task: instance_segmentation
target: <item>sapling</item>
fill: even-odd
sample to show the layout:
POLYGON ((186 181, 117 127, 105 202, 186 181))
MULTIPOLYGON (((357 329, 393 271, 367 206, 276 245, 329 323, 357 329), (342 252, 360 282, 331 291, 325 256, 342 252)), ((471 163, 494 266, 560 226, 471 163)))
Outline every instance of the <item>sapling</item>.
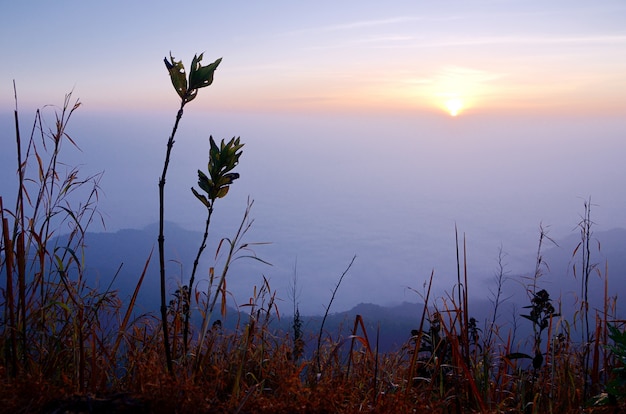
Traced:
POLYGON ((161 177, 159 181, 159 234, 158 239, 159 251, 161 314, 165 353, 168 372, 173 373, 172 359, 169 338, 167 318, 166 289, 164 242, 164 191, 168 166, 176 132, 183 113, 185 105, 196 97, 199 89, 211 85, 213 81, 215 71, 221 62, 221 58, 206 66, 200 64, 204 54, 194 55, 188 80, 182 61, 175 61, 170 53, 170 59, 164 58, 165 65, 169 73, 172 84, 181 100, 172 131, 167 143, 167 149, 161 177))

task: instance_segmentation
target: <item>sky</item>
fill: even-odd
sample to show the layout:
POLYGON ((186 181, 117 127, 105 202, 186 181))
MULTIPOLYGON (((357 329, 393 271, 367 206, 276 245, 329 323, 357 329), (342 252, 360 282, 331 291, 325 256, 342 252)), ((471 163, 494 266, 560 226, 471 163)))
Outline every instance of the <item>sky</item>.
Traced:
MULTIPOLYGON (((169 218, 188 228, 198 228, 203 222, 202 210, 188 193, 198 169, 206 165, 207 136, 227 138, 240 135, 246 145, 240 169, 242 175, 223 204, 223 220, 236 223, 248 197, 255 198, 255 238, 274 243, 262 251, 275 266, 267 271, 284 296, 296 262, 307 293, 306 309, 317 312, 354 253, 358 257, 338 308, 364 301, 394 302, 411 298, 405 287, 420 285, 434 267, 443 274, 441 286, 450 286, 455 224, 467 235, 476 272, 489 277, 498 248, 503 245, 516 272, 531 263, 540 223, 552 226, 558 236, 571 232, 580 218, 583 201, 591 196, 599 228, 626 227, 623 157, 626 152, 626 4, 621 1, 422 1, 214 2, 108 1, 0 2, 0 36, 5 63, 0 68, 0 127, 11 132, 15 81, 22 124, 29 125, 35 108, 61 104, 69 91, 82 102, 69 130, 83 152, 70 151, 69 161, 80 163, 88 171, 105 171, 101 204, 109 231, 147 225, 157 220, 156 190, 166 142, 179 103, 162 61, 169 53, 188 67, 194 54, 202 52, 204 65, 223 57, 212 84, 187 106, 176 144, 167 189, 169 218)), ((4 150, 0 158, 2 176, 14 175, 13 156, 4 150)))
POLYGON ((458 98, 463 112, 526 111, 620 113, 624 107, 626 30, 623 25, 626 6, 620 1, 487 1, 400 1, 386 2, 354 1, 305 3, 285 1, 257 2, 186 2, 184 7, 173 7, 169 1, 103 2, 58 1, 2 2, 0 22, 6 63, 0 70, 3 106, 12 105, 12 80, 16 79, 21 102, 49 102, 73 87, 87 105, 100 109, 169 109, 173 97, 158 61, 170 53, 187 64, 195 53, 205 52, 205 63, 223 56, 217 81, 197 107, 235 110, 406 111, 446 109, 447 103, 458 98))

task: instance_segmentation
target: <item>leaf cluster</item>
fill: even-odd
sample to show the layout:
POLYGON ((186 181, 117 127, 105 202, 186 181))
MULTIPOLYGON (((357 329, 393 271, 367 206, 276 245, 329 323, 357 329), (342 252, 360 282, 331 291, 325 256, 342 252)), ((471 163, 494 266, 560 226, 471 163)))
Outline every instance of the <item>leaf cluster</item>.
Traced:
POLYGON ((551 300, 548 292, 544 289, 543 289, 533 295, 530 306, 525 306, 526 309, 531 309, 530 314, 526 315, 522 314, 520 316, 531 321, 535 325, 539 327, 541 332, 548 327, 550 317, 555 316, 560 316, 560 314, 556 314, 554 306, 551 304, 551 300))
POLYGON ((196 198, 202 202, 206 207, 210 209, 216 199, 225 197, 229 190, 229 186, 239 177, 239 173, 231 172, 239 162, 239 158, 242 153, 241 148, 245 145, 240 142, 240 137, 233 138, 226 143, 223 139, 218 147, 211 135, 208 168, 208 175, 198 169, 198 185, 207 195, 201 194, 194 188, 191 189, 196 198))
POLYGON ((506 357, 511 360, 518 359, 532 359, 533 369, 537 370, 541 367, 544 361, 543 355, 540 349, 541 339, 542 332, 548 328, 552 317, 559 317, 560 313, 555 313, 555 309, 551 302, 549 293, 544 289, 532 294, 531 305, 523 307, 526 309, 530 309, 530 313, 519 315, 522 317, 529 320, 533 323, 534 339, 534 356, 519 352, 508 353, 506 357))
POLYGON ((170 53, 170 59, 164 58, 164 62, 169 73, 172 84, 180 97, 184 103, 191 102, 197 95, 198 89, 211 85, 214 78, 214 73, 221 62, 221 58, 206 66, 200 65, 204 54, 195 55, 192 61, 189 79, 187 79, 185 68, 181 61, 176 61, 170 53))
POLYGON ((609 331, 609 338, 615 343, 607 347, 613 354, 619 365, 611 370, 614 377, 607 385, 607 392, 611 395, 620 398, 626 397, 626 332, 622 332, 616 327, 612 325, 608 325, 609 331))

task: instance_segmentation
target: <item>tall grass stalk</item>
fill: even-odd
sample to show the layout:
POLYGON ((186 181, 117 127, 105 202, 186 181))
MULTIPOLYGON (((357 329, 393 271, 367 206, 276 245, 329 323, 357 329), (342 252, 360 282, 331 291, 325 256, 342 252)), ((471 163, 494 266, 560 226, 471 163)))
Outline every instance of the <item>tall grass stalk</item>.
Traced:
MULTIPOLYGON (((572 257, 576 257, 579 252, 581 260, 580 273, 575 263, 573 266, 574 277, 580 277, 581 288, 580 305, 578 312, 582 324, 581 334, 583 347, 581 357, 584 370, 585 379, 583 391, 584 398, 588 397, 589 382, 587 377, 589 370, 592 335, 589 322, 589 280, 592 273, 595 272, 601 277, 597 264, 591 262, 591 245, 593 233, 592 228, 594 223, 591 219, 591 198, 584 201, 584 211, 581 220, 578 224, 581 239, 572 253, 572 257)), ((598 251, 600 247, 598 241, 598 251)))
POLYGON ((497 269, 494 280, 496 286, 495 291, 489 290, 493 298, 490 298, 493 308, 493 313, 489 324, 486 328, 487 335, 484 347, 490 347, 492 343, 494 332, 497 326, 496 323, 499 315, 499 311, 502 303, 510 299, 512 295, 502 299, 504 285, 508 278, 505 264, 504 262, 505 254, 502 247, 498 248, 497 269))
POLYGON ((14 271, 13 267, 14 257, 14 253, 12 241, 10 235, 8 218, 4 218, 4 208, 1 196, 0 199, 0 215, 2 223, 2 233, 3 237, 0 241, 2 249, 1 250, 5 252, 4 257, 4 264, 6 275, 6 280, 5 295, 6 297, 4 315, 5 320, 8 324, 9 340, 9 345, 5 347, 5 359, 9 367, 9 373, 10 377, 15 377, 18 375, 17 346, 17 330, 13 286, 13 277, 14 271))
POLYGON ((249 230, 253 222, 249 217, 254 201, 249 199, 245 212, 235 235, 232 239, 226 238, 221 240, 215 255, 216 260, 224 243, 228 244, 228 249, 221 273, 215 285, 211 276, 207 292, 207 300, 205 304, 204 315, 198 341, 196 347, 195 358, 196 358, 194 371, 197 373, 204 359, 204 354, 203 349, 206 343, 208 331, 217 302, 220 297, 222 298, 221 314, 225 316, 226 308, 226 278, 233 261, 244 257, 253 259, 262 263, 269 265, 270 264, 259 258, 251 251, 251 247, 266 243, 246 243, 242 241, 243 238, 249 230), (252 253, 248 254, 241 254, 246 251, 252 253))
POLYGON ((298 287, 297 258, 294 264, 294 271, 292 280, 289 286, 289 295, 292 302, 293 321, 291 327, 293 340, 292 355, 293 361, 296 362, 300 359, 304 350, 304 344, 302 326, 302 321, 299 308, 298 298, 300 294, 298 287))
POLYGON ((350 347, 349 354, 348 364, 346 372, 346 377, 349 377, 350 373, 350 369, 352 365, 353 361, 353 354, 355 341, 360 341, 364 346, 368 357, 372 357, 373 355, 365 326, 361 315, 356 315, 352 332, 350 337, 351 341, 350 347), (363 337, 357 336, 357 331, 360 326, 363 337))
POLYGON ((317 340, 316 356, 317 362, 317 371, 318 375, 322 375, 321 352, 321 342, 323 334, 323 329, 331 307, 340 286, 345 276, 349 271, 353 264, 356 259, 356 254, 351 260, 347 267, 343 272, 340 277, 332 292, 332 294, 328 304, 326 307, 324 315, 321 322, 320 329, 317 340))
POLYGON ((99 329, 98 315, 113 297, 109 290, 98 294, 85 287, 83 255, 85 233, 96 216, 101 173, 82 178, 77 168, 68 167, 60 160, 63 143, 68 142, 74 147, 79 148, 66 130, 72 114, 81 106, 79 101, 72 102, 71 93, 66 95, 62 107, 54 112, 54 127, 48 128, 40 110, 36 112, 31 134, 25 147, 22 142, 16 94, 16 108, 14 112, 17 162, 17 190, 15 210, 8 210, 0 197, 3 260, 0 264, 0 273, 6 274, 6 286, 3 294, 5 301, 5 316, 8 320, 8 343, 3 354, 11 376, 41 374, 61 360, 73 369, 73 383, 78 391, 84 391, 88 384, 87 375, 89 354, 88 343, 93 344, 95 331, 99 329), (64 349, 59 356, 44 350, 67 346, 69 340, 73 345, 71 353, 64 349), (31 174, 29 167, 35 165, 36 171, 31 174), (56 233, 70 231, 64 235, 56 233))
POLYGON ((143 283, 144 278, 147 272, 148 268, 153 252, 152 249, 146 261, 142 272, 136 285, 122 322, 118 330, 116 339, 111 352, 111 357, 115 362, 117 357, 117 352, 128 327, 130 318, 133 310, 141 287, 143 283))
POLYGON ((406 380, 407 384, 405 394, 408 397, 411 386, 412 387, 414 380, 414 375, 418 359, 418 357, 422 340, 424 324, 428 310, 430 296, 434 274, 434 269, 431 273, 430 278, 428 283, 428 287, 426 295, 424 299, 424 306, 421 317, 420 322, 419 328, 415 340, 415 344, 412 350, 412 355, 409 369, 408 374, 406 380))

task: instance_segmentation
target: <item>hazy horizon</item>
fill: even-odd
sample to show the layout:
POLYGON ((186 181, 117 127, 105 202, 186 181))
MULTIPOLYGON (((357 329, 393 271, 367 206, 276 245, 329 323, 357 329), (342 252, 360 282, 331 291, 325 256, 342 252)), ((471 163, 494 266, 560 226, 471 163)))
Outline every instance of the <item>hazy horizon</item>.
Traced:
MULTIPOLYGON (((255 201, 251 216, 255 221, 246 241, 272 243, 255 248, 257 255, 274 266, 251 266, 243 278, 235 275, 230 285, 244 300, 266 275, 282 300, 288 300, 288 287, 296 268, 303 293, 302 309, 318 313, 329 300, 331 290, 354 255, 358 257, 343 283, 335 306, 342 311, 360 302, 386 304, 421 299, 407 287, 419 290, 434 269, 437 292, 452 290, 456 277, 455 225, 461 241, 466 237, 469 275, 475 285, 491 278, 497 267, 498 248, 503 248, 508 272, 532 271, 541 224, 548 230, 551 237, 559 239, 576 233, 585 200, 591 197, 595 231, 626 227, 626 215, 621 213, 626 197, 613 177, 626 176, 626 164, 621 162, 624 144, 620 139, 626 121, 617 119, 575 123, 535 117, 535 124, 517 116, 490 122, 471 115, 450 120, 442 116, 366 118, 359 123, 344 115, 273 116, 212 115, 207 121, 201 112, 190 109, 184 116, 174 148, 166 192, 166 219, 190 230, 202 230, 206 212, 189 190, 196 185, 198 168, 206 169, 209 134, 219 139, 240 136, 245 145, 238 170, 241 175, 225 199, 216 202, 212 238, 231 237, 242 216, 248 196, 255 201)), ((81 153, 67 145, 68 165, 81 164, 84 174, 104 171, 99 206, 109 232, 129 227, 139 229, 158 221, 158 179, 172 119, 164 116, 129 117, 92 115, 88 108, 78 109, 68 131, 82 149, 81 153)), ((14 174, 13 155, 6 153, 10 163, 3 176, 14 174)), ((23 125, 31 124, 25 113, 21 113, 23 125)), ((5 203, 12 195, 3 188, 5 203)), ((9 121, 2 124, 5 131, 12 127, 9 121)), ((206 257, 210 261, 215 252, 208 250, 206 257)), ((95 222, 92 231, 103 230, 95 222)))

